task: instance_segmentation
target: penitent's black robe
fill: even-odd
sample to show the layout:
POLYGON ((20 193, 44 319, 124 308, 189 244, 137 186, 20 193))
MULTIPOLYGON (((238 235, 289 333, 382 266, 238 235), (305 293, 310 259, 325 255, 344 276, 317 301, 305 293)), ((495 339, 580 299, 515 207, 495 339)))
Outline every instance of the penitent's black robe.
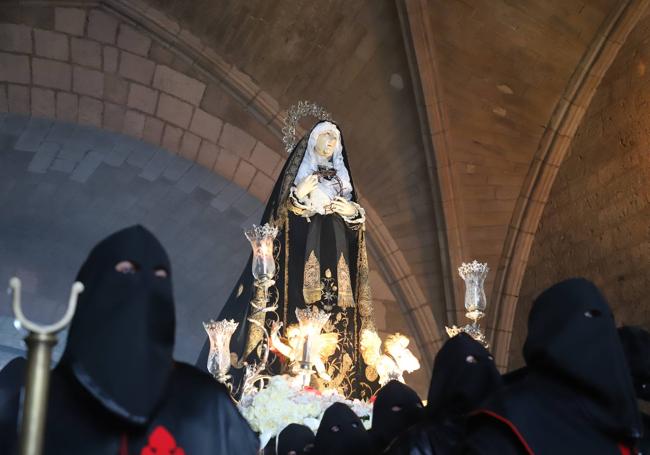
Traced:
MULTIPOLYGON (((326 383, 314 375, 315 386, 334 388, 349 397, 369 399, 379 387, 375 370, 364 363, 359 348, 361 328, 374 329, 368 274, 368 267, 364 223, 349 223, 337 214, 302 216, 300 208, 291 203, 290 194, 296 175, 305 155, 309 134, 300 140, 291 153, 273 189, 260 223, 270 223, 279 229, 275 244, 276 268, 275 284, 270 290, 270 301, 278 305, 277 311, 259 319, 268 329, 273 319, 283 322, 281 334, 285 335, 286 327, 297 323, 295 309, 313 306, 332 314, 323 332, 338 333, 338 348, 324 365, 333 381, 326 383)), ((252 255, 217 319, 234 319, 239 325, 231 340, 231 352, 235 353, 240 361, 257 361, 260 355, 263 336, 261 331, 246 319, 251 316, 250 300, 256 295, 251 270, 252 255)), ((269 369, 274 374, 285 372, 287 365, 272 353, 269 369)), ((198 367, 206 369, 209 346, 206 341, 198 361, 198 367)), ((235 388, 239 387, 242 376, 242 369, 230 368, 235 388)), ((343 160, 349 173, 349 166, 341 135, 343 160)), ((357 203, 357 195, 350 175, 353 190, 351 202, 357 203)))
MULTIPOLYGON (((71 324, 65 351, 51 377, 44 440, 44 454, 142 455, 159 454, 256 454, 259 441, 232 401, 225 387, 197 368, 173 361, 175 321, 170 262, 162 246, 150 232, 138 225, 112 234, 92 250, 77 277, 85 286, 71 324), (125 271, 117 270, 116 265, 128 260, 133 266, 125 271), (166 276, 160 276, 160 270, 167 271, 166 276)), ((25 362, 16 358, 0 374, 0 454, 17 454, 21 396, 24 392, 25 362)))

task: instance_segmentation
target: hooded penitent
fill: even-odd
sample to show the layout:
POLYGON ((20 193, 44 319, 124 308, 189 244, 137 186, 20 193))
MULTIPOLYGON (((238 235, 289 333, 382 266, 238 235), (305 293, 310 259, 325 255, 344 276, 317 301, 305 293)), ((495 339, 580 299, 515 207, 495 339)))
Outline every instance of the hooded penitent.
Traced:
POLYGON ((636 391, 637 396, 646 401, 650 401, 650 333, 641 327, 629 326, 625 326, 618 329, 619 335, 632 377, 636 391))
POLYGON ((374 446, 377 451, 382 450, 396 437, 407 428, 421 420, 424 410, 420 398, 414 390, 397 380, 391 380, 378 391, 373 405, 372 420, 372 428, 371 432, 374 446))
POLYGON ((364 455, 372 453, 372 449, 370 437, 358 416, 346 405, 342 403, 333 403, 325 412, 321 420, 315 439, 314 453, 318 455, 364 455))
MULTIPOLYGON (((337 336, 336 351, 325 360, 325 369, 331 380, 327 381, 318 375, 313 376, 313 386, 319 388, 332 388, 349 397, 368 399, 378 390, 378 377, 375 368, 367 368, 360 354, 360 333, 365 328, 374 328, 364 227, 365 217, 363 208, 359 207, 342 134, 338 126, 330 122, 319 122, 296 145, 287 160, 270 196, 260 224, 270 223, 279 229, 275 244, 276 272, 275 285, 270 288, 270 300, 278 304, 276 312, 251 314, 251 301, 255 293, 250 258, 217 319, 234 319, 239 325, 231 340, 230 350, 238 355, 240 361, 257 362, 263 337, 262 329, 248 320, 252 316, 260 324, 270 324, 271 320, 283 322, 280 337, 286 339, 288 327, 297 322, 295 310, 314 307, 331 314, 326 331, 337 336), (314 151, 318 135, 327 132, 338 139, 331 158, 324 158, 314 151), (318 176, 318 187, 302 201, 297 198, 295 191, 297 185, 310 175, 318 176), (338 196, 358 208, 356 215, 344 217, 332 211, 330 202, 338 196)), ((272 354, 267 368, 275 374, 284 373, 291 369, 290 361, 272 354)), ((206 341, 198 361, 199 368, 206 369, 209 347, 206 341)), ((235 391, 241 382, 243 369, 231 368, 235 391)))
POLYGON ((311 429, 304 425, 292 423, 283 429, 279 434, 276 442, 277 446, 276 455, 303 455, 312 452, 314 445, 315 436, 311 429))
POLYGON ((486 444, 498 452, 499 443, 516 438, 519 449, 532 453, 586 453, 613 454, 621 453, 621 447, 631 447, 639 436, 641 427, 632 380, 617 333, 612 312, 599 290, 589 281, 582 279, 570 279, 557 284, 545 291, 535 300, 529 317, 528 334, 523 351, 528 369, 525 376, 492 398, 472 420, 472 433, 469 440, 470 452, 493 453, 485 449, 486 444))
POLYGON ((122 418, 141 424, 149 418, 162 397, 172 369, 175 328, 174 304, 171 280, 156 275, 156 271, 164 270, 164 274, 171 275, 170 262, 162 246, 154 236, 142 227, 136 226, 111 235, 92 250, 76 278, 85 285, 85 290, 80 296, 77 310, 71 324, 66 347, 60 364, 69 368, 79 383, 108 409, 122 418), (116 270, 116 264, 130 260, 134 269, 121 272, 116 270))
MULTIPOLYGON (((618 329, 619 336, 631 372, 632 378, 636 391, 637 397, 645 401, 650 401, 650 333, 646 330, 640 327, 632 326, 625 326, 618 329)), ((643 435, 637 447, 640 454, 645 454, 650 453, 650 415, 642 411, 641 415, 643 428, 643 435)))
POLYGON ((442 420, 462 416, 475 409, 492 393, 499 389, 502 384, 501 377, 495 365, 492 355, 478 342, 465 333, 461 333, 446 342, 436 356, 429 390, 426 410, 429 417, 433 420, 442 420))
MULTIPOLYGON (((85 286, 72 322, 64 355, 52 373, 48 405, 44 449, 45 454, 73 454, 113 455, 165 453, 230 453, 255 454, 259 441, 233 404, 225 388, 209 376, 190 366, 174 362, 172 357, 175 325, 170 263, 164 249, 150 232, 138 225, 118 232, 98 244, 91 252, 77 277, 85 286)), ((0 435, 0 447, 16 447, 16 433, 0 435)), ((16 406, 10 409, 0 402, 0 420, 10 413, 15 421, 18 410, 16 406)))
POLYGON ((458 449, 464 437, 466 415, 477 408, 483 401, 502 387, 502 381, 491 354, 478 342, 465 333, 461 333, 446 341, 436 356, 429 391, 424 421, 414 426, 394 442, 387 453, 396 454, 426 455, 440 453, 449 453, 458 449))

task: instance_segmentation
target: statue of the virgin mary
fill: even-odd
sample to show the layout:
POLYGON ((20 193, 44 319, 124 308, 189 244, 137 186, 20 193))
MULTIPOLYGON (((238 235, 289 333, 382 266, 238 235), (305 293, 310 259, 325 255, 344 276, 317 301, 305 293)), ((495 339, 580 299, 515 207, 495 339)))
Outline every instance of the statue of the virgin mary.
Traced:
MULTIPOLYGON (((258 314, 270 332, 280 327, 283 336, 297 322, 294 310, 314 307, 331 314, 323 332, 335 337, 336 350, 324 362, 326 373, 313 378, 316 387, 337 389, 346 396, 364 399, 370 398, 378 387, 376 370, 366 365, 360 352, 360 334, 363 329, 374 330, 373 313, 368 276, 368 267, 365 237, 365 212, 358 202, 340 129, 332 122, 320 121, 294 147, 275 185, 260 224, 269 223, 278 228, 275 248, 276 266, 275 285, 270 289, 271 299, 278 304, 275 314, 258 314)), ((259 360, 262 341, 262 331, 248 321, 251 309, 249 304, 255 293, 250 260, 218 318, 233 319, 240 323, 231 340, 231 351, 238 356, 238 362, 259 360)), ((275 373, 282 373, 287 366, 279 357, 267 367, 275 373)), ((204 366, 208 349, 206 343, 199 361, 204 366)), ((242 376, 231 370, 235 382, 242 376)))

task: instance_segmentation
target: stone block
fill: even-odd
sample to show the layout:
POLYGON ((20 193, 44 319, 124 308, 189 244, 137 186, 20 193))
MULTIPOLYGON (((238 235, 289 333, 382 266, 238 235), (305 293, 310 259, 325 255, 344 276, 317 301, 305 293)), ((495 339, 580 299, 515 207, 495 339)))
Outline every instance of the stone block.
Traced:
POLYGON ((104 77, 104 95, 107 100, 115 103, 125 105, 127 102, 129 87, 129 83, 117 75, 105 74, 104 77))
POLYGON ((59 144, 51 142, 43 142, 39 147, 29 164, 28 169, 29 172, 38 173, 45 173, 56 157, 60 148, 59 144))
POLYGON ((71 91, 72 72, 71 67, 69 64, 56 61, 37 58, 32 58, 33 82, 34 84, 66 91, 71 91))
POLYGON ((195 163, 183 176, 176 184, 175 187, 187 194, 191 193, 198 186, 199 186, 203 179, 209 175, 210 171, 203 167, 195 163))
POLYGON ((36 87, 32 87, 31 92, 31 108, 32 116, 39 117, 44 117, 55 118, 55 91, 48 89, 43 89, 36 87))
POLYGON ((54 122, 46 138, 46 141, 51 142, 61 143, 65 143, 68 139, 74 135, 77 125, 71 123, 63 122, 54 122))
MULTIPOLYGON (((133 148, 127 160, 127 163, 139 168, 144 168, 149 162, 153 156, 156 150, 153 146, 144 142, 138 141, 133 148)), ((143 114, 135 113, 141 115, 143 114)))
POLYGON ((100 101, 86 96, 82 96, 79 101, 79 110, 78 119, 80 124, 87 124, 99 127, 101 127, 102 123, 103 103, 100 101))
POLYGON ((231 182, 211 201, 211 206, 220 211, 223 212, 237 202, 246 192, 239 186, 231 182))
POLYGON ((181 156, 193 162, 196 158, 201 140, 198 136, 186 131, 183 135, 179 151, 181 156))
POLYGON ((9 108, 8 103, 7 93, 6 86, 2 85, 0 85, 0 113, 7 113, 9 108))
POLYGON ((108 102, 105 102, 104 111, 103 123, 103 127, 109 130, 116 132, 122 132, 123 128, 126 110, 124 106, 108 102))
POLYGON ((233 206, 236 210, 242 214, 247 218, 253 215, 261 205, 259 200, 253 196, 245 192, 238 200, 236 205, 233 206))
POLYGON ((103 68, 105 72, 112 73, 116 73, 118 68, 118 62, 119 52, 117 48, 112 47, 108 46, 103 46, 103 68))
POLYGON ((268 176, 261 172, 257 172, 248 190, 251 194, 261 201, 266 201, 271 193, 275 182, 268 176))
POLYGON ((250 185, 257 170, 254 166, 244 160, 240 160, 239 166, 235 172, 233 179, 234 182, 240 186, 245 189, 250 185))
POLYGON ((151 84, 152 77, 155 67, 155 63, 152 61, 137 55, 123 51, 120 54, 119 74, 128 79, 147 85, 151 84))
POLYGON ((154 75, 153 86, 164 92, 171 94, 198 107, 205 90, 205 84, 195 79, 189 77, 179 72, 164 65, 157 65, 154 75))
POLYGON ((144 128, 145 120, 145 116, 139 112, 132 110, 128 110, 126 113, 125 120, 123 128, 123 133, 137 138, 141 138, 144 128))
POLYGON ((214 170, 229 180, 233 178, 236 169, 240 160, 239 157, 228 151, 222 149, 220 152, 216 162, 214 166, 214 170))
POLYGON ((0 52, 0 81, 28 84, 30 83, 30 77, 29 58, 26 56, 17 55, 0 52))
POLYGON ((98 41, 109 44, 114 44, 116 40, 116 35, 118 23, 116 18, 102 11, 94 9, 90 11, 88 22, 88 26, 87 35, 91 38, 98 41))
POLYGON ((218 147, 216 145, 205 140, 203 140, 200 145, 199 152, 197 157, 196 162, 200 164, 208 169, 212 169, 216 161, 219 151, 218 147))
POLYGON ((150 161, 146 165, 143 170, 140 176, 146 180, 151 181, 157 180, 163 173, 172 159, 173 155, 166 151, 162 150, 159 150, 155 153, 154 153, 150 161))
POLYGON ((251 163, 268 175, 272 175, 273 171, 281 160, 280 156, 263 143, 258 141, 254 148, 250 159, 251 163))
POLYGON ((82 67, 74 66, 73 71, 73 91, 80 94, 92 96, 98 98, 104 98, 104 74, 99 71, 88 69, 82 67))
POLYGON ((143 140, 144 140, 152 144, 159 145, 160 143, 163 130, 164 123, 160 120, 154 117, 147 116, 145 122, 143 133, 143 140))
POLYGON ((95 171, 103 161, 102 155, 96 151, 91 151, 87 153, 81 161, 75 168, 70 177, 74 181, 85 183, 88 179, 95 171))
POLYGON ((249 159, 254 146, 255 146, 256 140, 246 132, 231 124, 226 123, 223 128, 219 141, 220 146, 236 154, 245 159, 249 159))
POLYGON ((170 66, 174 59, 174 55, 169 49, 169 48, 158 42, 153 42, 149 53, 149 57, 158 64, 170 66))
POLYGON ((168 163, 167 167, 164 172, 163 177, 174 182, 179 180, 192 165, 192 162, 180 156, 174 156, 168 163))
POLYGON ((27 87, 10 84, 7 86, 8 100, 8 111, 11 113, 30 115, 30 99, 29 90, 27 87))
POLYGON ((41 144, 45 139, 52 125, 51 119, 35 118, 32 117, 13 147, 17 150, 33 152, 37 152, 41 144))
POLYGON ((180 146, 180 142, 183 134, 183 130, 168 124, 165 124, 161 147, 171 152, 176 153, 179 151, 180 146))
POLYGON ((158 92, 148 87, 135 83, 130 83, 127 105, 130 107, 142 111, 149 114, 153 114, 155 112, 158 96, 158 92))
POLYGON ((101 69, 102 65, 102 50, 101 45, 94 41, 73 37, 70 42, 71 46, 71 58, 72 62, 81 65, 91 67, 97 69, 101 69))
POLYGON ((25 25, 13 24, 3 23, 5 24, 0 24, 0 50, 30 54, 32 53, 32 43, 31 28, 25 25))
POLYGON ((69 59, 69 47, 67 35, 46 30, 34 29, 35 54, 39 56, 64 61, 69 59))
POLYGON ((50 167, 51 171, 52 170, 69 174, 73 171, 77 163, 71 160, 63 158, 56 158, 50 167))
POLYGON ((58 31, 77 36, 83 36, 86 23, 86 12, 84 9, 76 8, 55 8, 55 29, 58 31))
POLYGON ((192 107, 191 105, 161 92, 157 110, 157 116, 168 122, 186 129, 189 125, 192 114, 192 107))
POLYGON ((118 36, 117 43, 118 47, 138 55, 147 56, 148 53, 151 46, 151 38, 141 33, 130 26, 125 24, 121 24, 118 36))
POLYGON ((200 187, 214 196, 216 196, 229 182, 224 178, 214 173, 212 173, 209 178, 205 179, 201 182, 200 187))
POLYGON ((190 126, 190 130, 201 137, 215 143, 217 142, 222 129, 223 123, 219 118, 215 117, 199 108, 196 108, 190 126))

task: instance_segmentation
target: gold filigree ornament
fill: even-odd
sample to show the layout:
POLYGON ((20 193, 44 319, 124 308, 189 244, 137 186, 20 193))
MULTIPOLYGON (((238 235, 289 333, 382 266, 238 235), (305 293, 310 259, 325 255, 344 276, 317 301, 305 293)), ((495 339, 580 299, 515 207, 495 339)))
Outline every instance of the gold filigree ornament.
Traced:
POLYGON ((344 257, 343 253, 341 253, 337 266, 338 297, 338 306, 344 309, 351 308, 355 306, 350 277, 350 273, 348 265, 344 257))
POLYGON ((304 267, 303 290, 303 296, 306 304, 311 304, 317 302, 321 299, 322 286, 320 276, 320 263, 316 257, 315 252, 312 250, 304 267))
POLYGON ((286 153, 291 153, 297 142, 296 133, 300 119, 309 116, 314 117, 320 121, 333 121, 332 116, 325 108, 313 102, 305 100, 299 101, 288 109, 284 127, 282 129, 283 136, 282 140, 285 146, 286 153))

